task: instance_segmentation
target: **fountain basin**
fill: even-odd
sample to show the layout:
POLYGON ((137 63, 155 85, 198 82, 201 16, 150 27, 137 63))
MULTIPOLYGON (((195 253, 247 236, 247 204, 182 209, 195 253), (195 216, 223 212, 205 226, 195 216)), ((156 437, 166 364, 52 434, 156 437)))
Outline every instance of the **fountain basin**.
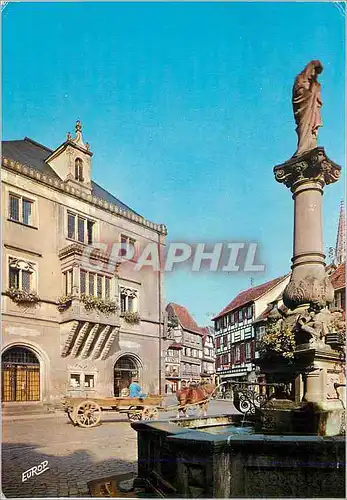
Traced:
POLYGON ((269 435, 252 433, 250 422, 243 422, 243 415, 220 415, 215 417, 175 419, 168 421, 139 421, 131 424, 138 434, 138 476, 136 483, 150 493, 164 497, 177 498, 233 498, 237 497, 260 498, 313 498, 345 498, 345 436, 332 437, 293 435, 269 435), (239 431, 245 427, 249 428, 247 432, 239 431))

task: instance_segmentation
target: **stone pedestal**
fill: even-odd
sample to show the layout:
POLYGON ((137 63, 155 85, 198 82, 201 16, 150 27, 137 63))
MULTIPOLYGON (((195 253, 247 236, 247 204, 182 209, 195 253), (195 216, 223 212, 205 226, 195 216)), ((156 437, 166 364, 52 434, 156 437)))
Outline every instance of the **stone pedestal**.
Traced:
POLYGON ((298 346, 296 353, 297 362, 306 366, 303 370, 304 394, 301 406, 301 410, 311 412, 315 425, 316 431, 318 435, 329 436, 337 435, 344 431, 344 425, 346 401, 345 391, 341 390, 341 384, 345 384, 344 366, 337 351, 333 350, 330 346, 325 346, 317 348, 312 348, 309 344, 298 346))
POLYGON ((346 405, 344 364, 340 358, 340 353, 321 341, 318 345, 304 344, 298 346, 295 352, 294 359, 291 364, 273 364, 272 368, 265 369, 266 373, 277 382, 291 382, 293 389, 291 399, 276 398, 270 399, 263 409, 261 423, 257 424, 257 431, 267 434, 291 435, 296 434, 300 435, 311 434, 322 436, 333 436, 345 433, 345 409, 346 405))

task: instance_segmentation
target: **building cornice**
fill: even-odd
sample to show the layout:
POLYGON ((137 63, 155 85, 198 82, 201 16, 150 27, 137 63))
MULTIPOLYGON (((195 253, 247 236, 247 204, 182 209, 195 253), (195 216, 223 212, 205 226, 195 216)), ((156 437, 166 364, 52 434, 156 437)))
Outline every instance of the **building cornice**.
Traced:
POLYGON ((2 159, 2 165, 9 170, 35 180, 51 188, 65 193, 84 202, 95 206, 111 214, 119 216, 136 224, 154 231, 165 236, 167 235, 167 230, 165 224, 157 224, 145 219, 142 217, 127 210, 124 210, 119 207, 93 195, 86 193, 79 189, 69 185, 64 181, 56 179, 33 168, 8 158, 4 157, 2 159))

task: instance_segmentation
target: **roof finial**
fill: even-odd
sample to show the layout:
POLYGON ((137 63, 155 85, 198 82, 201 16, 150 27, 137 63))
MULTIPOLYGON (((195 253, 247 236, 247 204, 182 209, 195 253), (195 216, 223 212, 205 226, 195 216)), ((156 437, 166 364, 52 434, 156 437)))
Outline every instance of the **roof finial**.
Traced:
POLYGON ((67 140, 70 141, 72 140, 72 136, 70 132, 68 132, 67 135, 67 140))
POLYGON ((338 227, 337 238, 335 250, 335 254, 336 264, 338 265, 346 261, 346 223, 345 214, 344 201, 341 201, 340 207, 340 211, 338 227))
POLYGON ((74 140, 75 143, 85 148, 85 145, 82 138, 82 125, 79 119, 78 121, 77 119, 75 129, 76 133, 76 137, 74 140))

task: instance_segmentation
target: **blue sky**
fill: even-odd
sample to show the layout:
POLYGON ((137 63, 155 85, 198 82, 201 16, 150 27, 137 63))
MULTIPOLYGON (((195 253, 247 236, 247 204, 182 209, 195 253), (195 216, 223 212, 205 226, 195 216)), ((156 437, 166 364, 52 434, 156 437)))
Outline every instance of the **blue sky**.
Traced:
MULTIPOLYGON (((168 241, 198 242, 241 241, 259 242, 259 261, 267 266, 265 272, 253 274, 253 284, 258 284, 288 272, 292 253, 293 204, 289 190, 274 181, 273 166, 289 159, 296 149, 296 137, 291 105, 291 94, 294 78, 311 59, 320 59, 325 69, 321 76, 324 127, 320 129, 319 141, 331 159, 344 167, 345 81, 345 30, 343 14, 331 3, 272 3, 17 3, 7 5, 3 13, 3 51, 2 55, 3 87, 3 140, 14 140, 27 136, 52 148, 64 142, 67 130, 73 132, 76 119, 82 119, 84 138, 92 145, 94 179, 148 219, 168 225, 168 241)), ((209 272, 190 273, 180 269, 166 275, 166 299, 185 305, 200 324, 207 324, 211 315, 217 313, 241 290, 250 287, 250 273, 233 274, 209 272)), ((340 199, 344 197, 344 180, 324 189, 324 225, 325 247, 335 244, 340 199)))

